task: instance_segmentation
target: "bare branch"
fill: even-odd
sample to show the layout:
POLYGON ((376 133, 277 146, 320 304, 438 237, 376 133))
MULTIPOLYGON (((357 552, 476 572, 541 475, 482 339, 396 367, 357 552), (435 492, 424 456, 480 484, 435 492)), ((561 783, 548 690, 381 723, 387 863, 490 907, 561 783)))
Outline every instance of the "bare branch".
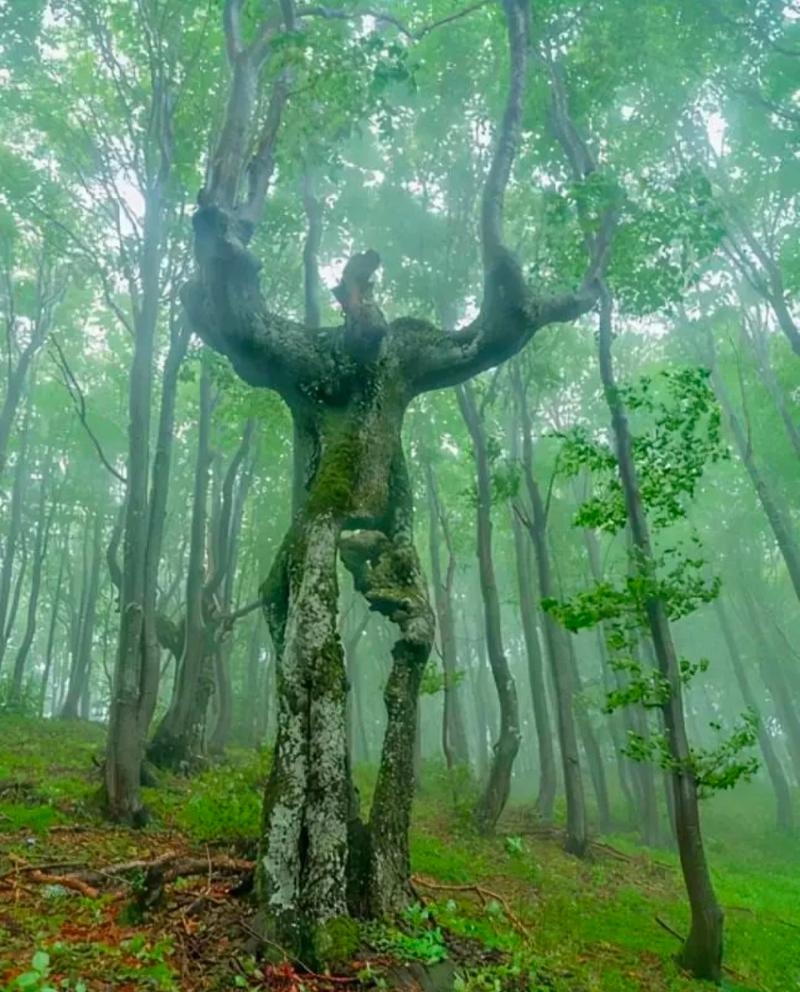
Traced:
POLYGON ((55 354, 51 352, 51 356, 61 373, 66 388, 72 400, 77 414, 84 429, 92 442, 103 465, 116 479, 125 485, 127 481, 125 477, 116 470, 107 458, 97 437, 88 423, 85 396, 69 365, 63 350, 55 335, 51 335, 51 340, 55 348, 55 354))

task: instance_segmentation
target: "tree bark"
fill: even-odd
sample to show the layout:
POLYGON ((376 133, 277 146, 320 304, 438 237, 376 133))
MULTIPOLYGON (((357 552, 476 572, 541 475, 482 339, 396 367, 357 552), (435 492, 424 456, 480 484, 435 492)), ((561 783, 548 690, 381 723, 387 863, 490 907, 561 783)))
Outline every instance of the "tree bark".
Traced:
POLYGON ((750 632, 755 643, 757 663, 762 680, 773 700, 778 719, 786 738, 788 752, 791 758, 795 781, 800 785, 800 718, 782 668, 776 661, 774 648, 768 641, 756 604, 749 590, 742 586, 742 597, 750 622, 750 632))
POLYGON ((476 471, 477 501, 476 508, 478 568, 484 609, 488 656, 500 706, 500 726, 488 778, 474 811, 475 824, 480 833, 487 834, 493 831, 508 799, 513 766, 520 744, 519 712, 516 685, 506 658, 502 638, 501 612, 492 552, 491 487, 491 470, 482 414, 478 407, 472 387, 469 383, 459 388, 457 395, 460 409, 472 440, 476 471))
MULTIPOLYGON (((564 631, 548 613, 544 615, 545 641, 555 688, 558 722, 558 729, 567 804, 566 849, 577 856, 583 856, 587 850, 588 838, 585 799, 580 763, 574 706, 574 688, 564 631)), ((522 430, 522 472, 531 514, 528 528, 533 542, 538 576, 539 595, 543 598, 553 598, 556 592, 553 580, 547 536, 547 516, 546 509, 533 473, 533 455, 532 426, 520 370, 516 366, 511 368, 517 414, 522 430)))
POLYGON ((439 496, 432 464, 428 454, 424 464, 428 501, 429 529, 429 554, 431 565, 431 579, 434 592, 434 601, 438 624, 440 647, 444 676, 444 694, 442 739, 443 749, 448 767, 461 766, 469 767, 469 752, 457 680, 458 663, 453 605, 453 585, 455 574, 456 561, 439 496), (446 573, 442 571, 441 548, 443 531, 447 555, 446 573))
MULTIPOLYGON (((69 553, 69 543, 71 522, 68 518, 61 552, 56 582, 52 595, 51 614, 45 652, 45 662, 39 700, 39 716, 44 717, 47 692, 52 667, 56 630, 61 600, 64 571, 69 553)), ((52 701, 51 713, 55 712, 56 693, 55 686, 52 701)))
POLYGON ((33 562, 30 587, 28 593, 27 615, 25 630, 15 660, 12 683, 12 700, 21 700, 25 667, 33 642, 36 629, 36 618, 41 586, 43 567, 46 556, 50 530, 54 513, 54 505, 49 512, 46 508, 46 500, 50 494, 49 487, 52 470, 52 454, 48 450, 40 484, 40 494, 37 515, 36 533, 32 558, 33 562))
POLYGON ((199 390, 198 443, 195 467, 189 554, 186 581, 186 614, 183 626, 184 638, 170 705, 155 733, 147 751, 149 760, 160 767, 187 769, 197 765, 206 753, 204 740, 206 713, 214 682, 214 630, 206 623, 207 604, 204 595, 208 493, 211 458, 210 442, 211 416, 213 403, 211 373, 208 358, 203 358, 199 390))
MULTIPOLYGON (((612 823, 611 812, 605 768, 600 748, 589 715, 580 701, 576 708, 576 719, 597 804, 598 816, 598 826, 601 833, 608 833, 611 829, 612 823)), ((576 692, 579 696, 583 693, 582 681, 571 635, 566 635, 565 640, 572 682, 576 692)))
POLYGON ((3 559, 0 568, 0 667, 7 649, 12 625, 9 621, 9 611, 11 604, 11 592, 14 567, 22 526, 22 517, 25 487, 28 483, 28 451, 30 440, 31 407, 28 405, 21 433, 19 449, 15 466, 12 486, 10 511, 3 548, 3 559))
POLYGON ((67 694, 59 716, 64 719, 77 719, 79 715, 79 704, 91 675, 93 643, 102 556, 102 515, 97 509, 93 516, 92 529, 91 554, 86 575, 73 662, 71 669, 67 694))
POLYGON ((530 543, 515 507, 511 510, 520 615, 526 652, 529 683, 531 693, 538 747, 539 781, 536 808, 538 815, 546 822, 552 821, 557 782, 555 759, 547 698, 543 662, 536 621, 538 612, 533 593, 533 577, 530 556, 530 543))

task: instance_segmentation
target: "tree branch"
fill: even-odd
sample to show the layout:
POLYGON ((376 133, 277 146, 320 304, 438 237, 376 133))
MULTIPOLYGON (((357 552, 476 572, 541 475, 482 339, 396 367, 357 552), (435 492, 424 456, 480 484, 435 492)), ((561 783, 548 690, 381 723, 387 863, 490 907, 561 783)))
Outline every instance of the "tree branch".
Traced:
POLYGON ((126 477, 116 470, 107 458, 97 437, 88 423, 86 406, 84 394, 70 367, 62 348, 55 335, 51 335, 51 340, 57 353, 50 353, 55 363, 61 372, 64 384, 72 400, 76 412, 83 427, 93 444, 103 466, 120 482, 125 486, 127 482, 126 477))
POLYGON ((437 29, 463 18, 476 11, 489 5, 492 0, 481 0, 475 3, 417 29, 411 29, 402 21, 390 13, 369 8, 357 11, 351 11, 323 6, 305 6, 297 9, 297 18, 312 17, 320 17, 325 19, 351 21, 371 18, 377 22, 390 25, 411 41, 418 41, 437 29))

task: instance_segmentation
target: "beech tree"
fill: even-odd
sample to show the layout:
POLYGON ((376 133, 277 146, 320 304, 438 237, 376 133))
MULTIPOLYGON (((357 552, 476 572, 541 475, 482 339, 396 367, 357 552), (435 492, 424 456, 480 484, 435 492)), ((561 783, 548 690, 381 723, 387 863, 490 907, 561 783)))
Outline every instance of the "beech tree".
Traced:
MULTIPOLYGON (((295 428, 297 504, 292 524, 261 592, 277 653, 279 722, 274 762, 266 792, 257 888, 269 929, 290 946, 324 954, 330 922, 351 913, 385 914, 398 910, 410 900, 408 843, 417 699, 434 632, 433 617, 412 537, 412 503, 400 437, 404 413, 413 398, 423 392, 455 385, 513 356, 545 325, 576 318, 594 305, 614 223, 609 209, 590 235, 590 263, 579 289, 557 296, 539 296, 526 285, 519 263, 503 242, 503 199, 518 145, 530 44, 530 8, 526 0, 505 0, 510 66, 509 91, 482 197, 480 228, 483 265, 483 298, 477 317, 459 330, 448 333, 421 319, 401 318, 388 322, 373 297, 371 278, 379 261, 374 251, 355 256, 344 270, 340 292, 344 326, 316 330, 271 311, 259 288, 259 264, 246 247, 262 212, 287 81, 282 74, 273 82, 266 122, 258 135, 254 116, 259 71, 275 29, 266 21, 253 41, 243 43, 237 1, 225 4, 226 38, 233 76, 225 120, 194 219, 196 274, 182 294, 193 327, 208 345, 229 357, 238 374, 252 386, 276 390, 289 407, 295 428), (336 561, 338 554, 371 608, 395 623, 399 631, 385 693, 388 720, 375 794, 365 829, 353 804, 346 753, 344 657, 338 633, 336 561)), ((283 31, 295 29, 297 11, 285 2, 283 31)))

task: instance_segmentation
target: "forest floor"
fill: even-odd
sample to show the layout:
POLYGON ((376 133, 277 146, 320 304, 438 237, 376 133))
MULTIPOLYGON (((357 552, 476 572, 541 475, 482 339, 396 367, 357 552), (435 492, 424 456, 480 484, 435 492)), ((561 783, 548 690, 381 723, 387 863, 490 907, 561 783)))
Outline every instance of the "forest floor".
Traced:
MULTIPOLYGON (((243 753, 191 780, 165 776, 158 789, 145 790, 154 820, 144 831, 104 826, 94 811, 103 732, 96 726, 0 717, 0 989, 40 992, 112 990, 176 990, 271 989, 287 992, 401 988, 399 976, 425 964, 432 984, 436 973, 459 992, 687 992, 709 987, 684 977, 671 960, 688 920, 675 857, 670 851, 643 851, 625 835, 599 838, 585 862, 569 857, 561 849, 557 831, 543 829, 523 806, 510 809, 493 839, 478 838, 468 830, 467 787, 454 785, 432 770, 416 804, 412 857, 419 902, 397 925, 372 925, 361 930, 359 951, 331 969, 330 977, 311 975, 299 965, 270 965, 253 958, 252 906, 236 889, 252 857, 266 757, 243 753)), ((800 843, 769 833, 770 798, 752 785, 706 809, 708 842, 718 893, 727 915, 725 985, 729 990, 800 991, 800 843)), ((362 792, 369 790, 369 773, 363 772, 362 792)))

